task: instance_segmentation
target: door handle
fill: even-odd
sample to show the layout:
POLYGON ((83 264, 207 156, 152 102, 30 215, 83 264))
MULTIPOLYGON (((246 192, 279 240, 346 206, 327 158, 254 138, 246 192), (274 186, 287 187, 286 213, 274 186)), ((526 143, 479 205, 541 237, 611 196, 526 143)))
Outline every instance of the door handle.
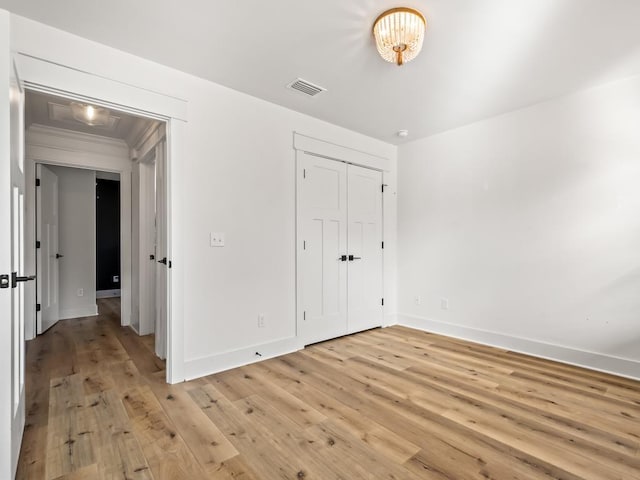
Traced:
POLYGON ((167 265, 167 259, 165 256, 163 259, 158 261, 158 263, 160 263, 166 265, 167 265))
POLYGON ((11 277, 11 283, 12 288, 16 288, 19 281, 20 282, 24 282, 31 281, 36 279, 36 275, 26 276, 19 276, 18 277, 17 272, 12 272, 11 277))
POLYGON ((338 260, 343 262, 347 261, 347 255, 343 255, 339 257, 338 260))
POLYGON ((57 253, 56 252, 55 258, 58 259, 63 258, 64 256, 64 255, 57 253))
POLYGON ((362 258, 360 257, 356 257, 353 255, 349 255, 348 260, 350 261, 359 260, 362 258))

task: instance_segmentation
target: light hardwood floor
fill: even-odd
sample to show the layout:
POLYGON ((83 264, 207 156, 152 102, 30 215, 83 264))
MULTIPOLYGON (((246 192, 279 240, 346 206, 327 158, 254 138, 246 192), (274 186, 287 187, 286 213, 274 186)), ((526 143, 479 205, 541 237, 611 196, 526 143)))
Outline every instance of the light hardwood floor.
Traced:
POLYGON ((612 376, 401 327, 374 330, 312 346, 303 351, 172 387, 164 383, 164 364, 153 356, 153 337, 140 337, 118 325, 116 300, 102 300, 99 317, 64 321, 28 345, 28 418, 18 475, 19 479, 157 479, 269 480, 274 479, 434 479, 442 480, 487 479, 640 479, 640 383, 612 376))

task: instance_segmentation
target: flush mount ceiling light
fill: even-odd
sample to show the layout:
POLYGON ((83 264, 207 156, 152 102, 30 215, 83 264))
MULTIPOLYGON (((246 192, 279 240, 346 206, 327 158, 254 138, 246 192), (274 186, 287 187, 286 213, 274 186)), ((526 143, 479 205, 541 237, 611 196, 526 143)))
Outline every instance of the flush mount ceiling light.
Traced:
POLYGON ((414 59, 419 53, 422 47, 426 26, 426 19, 419 11, 405 7, 400 7, 388 10, 381 14, 374 23, 373 32, 376 42, 377 49, 382 58, 388 62, 395 63, 399 66, 414 59))
POLYGON ((72 111, 73 118, 90 126, 104 126, 109 123, 110 113, 108 109, 87 104, 83 104, 77 102, 73 102, 69 105, 72 111))

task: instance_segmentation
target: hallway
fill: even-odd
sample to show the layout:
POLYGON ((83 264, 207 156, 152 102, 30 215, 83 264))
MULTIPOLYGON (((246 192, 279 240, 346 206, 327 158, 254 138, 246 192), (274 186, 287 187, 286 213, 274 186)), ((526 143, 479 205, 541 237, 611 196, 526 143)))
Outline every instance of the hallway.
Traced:
POLYGON ((49 331, 28 343, 26 375, 27 379, 27 420, 17 478, 24 479, 54 479, 68 472, 77 472, 73 479, 98 478, 96 455, 108 455, 120 471, 112 478, 150 478, 143 475, 131 477, 122 474, 129 471, 129 462, 147 465, 136 441, 127 439, 129 432, 125 428, 129 423, 118 399, 119 395, 126 390, 141 384, 155 383, 162 387, 165 378, 164 363, 154 355, 153 335, 139 337, 131 330, 120 326, 120 298, 98 299, 99 316, 60 321, 49 331), (101 410, 92 412, 85 407, 101 402, 101 410), (102 422, 109 420, 108 429, 102 422), (49 383, 50 388, 41 388, 49 383))

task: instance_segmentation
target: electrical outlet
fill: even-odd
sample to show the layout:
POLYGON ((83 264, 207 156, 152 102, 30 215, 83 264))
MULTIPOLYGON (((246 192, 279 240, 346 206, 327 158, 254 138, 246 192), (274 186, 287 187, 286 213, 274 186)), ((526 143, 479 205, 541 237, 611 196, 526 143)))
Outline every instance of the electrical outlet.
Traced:
POLYGON ((118 275, 114 275, 112 278, 112 282, 115 283, 119 283, 119 277, 118 275))
POLYGON ((83 288, 79 288, 77 291, 77 295, 78 297, 82 297, 84 296, 84 292, 83 288))
POLYGON ((422 300, 421 296, 415 296, 414 298, 414 302, 416 305, 420 305, 422 304, 422 300))
POLYGON ((210 232, 210 246, 213 247, 224 247, 225 243, 225 234, 223 233, 216 233, 212 232, 211 234, 210 232))
POLYGON ((265 317, 263 314, 259 314, 261 315, 258 315, 258 327, 260 328, 264 328, 265 326, 265 317))
POLYGON ((445 298, 442 298, 441 301, 441 309, 444 310, 449 310, 449 300, 445 298))

